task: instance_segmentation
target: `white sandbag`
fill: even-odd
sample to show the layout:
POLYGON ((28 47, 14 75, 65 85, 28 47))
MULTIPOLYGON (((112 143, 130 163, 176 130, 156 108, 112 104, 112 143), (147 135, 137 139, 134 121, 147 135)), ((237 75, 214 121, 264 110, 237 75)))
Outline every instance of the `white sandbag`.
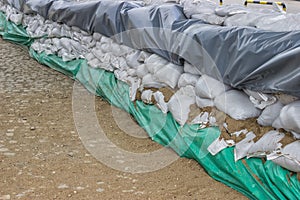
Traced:
POLYGON ((126 54, 126 51, 125 53, 121 45, 118 44, 114 42, 112 43, 111 44, 111 53, 115 56, 122 56, 126 54))
POLYGON ((73 31, 72 29, 72 39, 76 41, 81 41, 83 36, 80 32, 81 31, 76 32, 78 31, 73 31))
POLYGON ((93 59, 96 58, 94 54, 90 52, 89 51, 86 55, 85 53, 85 59, 88 61, 93 59))
POLYGON ((282 150, 282 156, 280 156, 274 159, 272 159, 273 162, 291 171, 296 172, 300 172, 300 141, 298 140, 285 146, 282 150))
POLYGON ((168 108, 175 120, 182 126, 185 124, 188 119, 189 114, 190 110, 190 106, 195 103, 195 94, 194 87, 189 85, 189 86, 184 87, 179 89, 171 98, 168 103, 168 108))
POLYGON ((100 66, 100 61, 95 57, 93 58, 88 60, 88 62, 87 62, 89 66, 93 67, 94 68, 99 68, 100 66))
POLYGON ((214 103, 217 108, 222 111, 229 115, 231 117, 237 120, 244 120, 250 118, 257 117, 260 115, 261 111, 258 109, 254 107, 254 106, 246 94, 240 91, 236 90, 230 90, 226 92, 215 98, 214 103))
POLYGON ((89 36, 83 36, 81 41, 79 41, 83 44, 86 44, 93 43, 93 38, 90 34, 89 36))
POLYGON ((139 54, 140 56, 140 51, 136 51, 134 52, 133 53, 126 56, 126 62, 128 66, 132 68, 136 68, 140 65, 142 64, 138 61, 139 54))
POLYGON ((258 124, 262 125, 263 126, 272 126, 273 123, 278 116, 279 116, 280 112, 284 105, 281 102, 277 101, 277 102, 265 108, 262 113, 258 118, 257 120, 258 124))
POLYGON ((102 36, 100 33, 94 32, 92 36, 95 41, 100 41, 102 36))
POLYGON ((189 19, 192 15, 200 13, 210 14, 214 14, 217 7, 216 3, 211 1, 201 0, 194 1, 186 0, 182 0, 181 3, 183 4, 184 8, 184 13, 189 19))
POLYGON ((32 49, 39 53, 42 53, 43 49, 41 48, 41 44, 39 42, 35 41, 34 41, 31 46, 32 49))
POLYGON ((209 99, 213 99, 226 91, 230 89, 230 87, 217 80, 206 75, 202 75, 198 80, 195 87, 196 95, 200 97, 209 99))
POLYGON ((200 77, 199 75, 195 75, 188 73, 183 73, 180 77, 178 81, 178 88, 184 87, 188 85, 190 85, 195 86, 197 81, 200 77))
MULTIPOLYGON (((295 101, 283 107, 278 118, 273 122, 272 126, 276 128, 284 128, 285 130, 292 131, 298 133, 300 133, 300 101, 295 101)), ((296 137, 298 136, 296 135, 295 135, 296 137)))
POLYGON ((115 70, 114 69, 114 73, 115 77, 119 80, 121 80, 125 82, 127 80, 128 76, 127 71, 117 70, 119 69, 115 70))
POLYGON ((81 44, 85 45, 86 46, 88 47, 86 48, 92 48, 96 46, 96 40, 94 40, 92 36, 84 36, 81 42, 81 44))
POLYGON ((57 47, 58 51, 59 50, 63 48, 60 42, 60 39, 56 38, 53 38, 52 41, 53 45, 57 47))
POLYGON ((245 138, 241 141, 237 143, 234 149, 234 156, 235 162, 247 156, 249 149, 254 145, 254 141, 252 140, 257 136, 252 132, 250 132, 246 134, 246 138, 245 138))
POLYGON ((17 25, 20 25, 22 23, 23 15, 24 14, 12 14, 10 15, 9 16, 9 20, 13 22, 17 25))
POLYGON ((282 146, 282 144, 278 142, 284 138, 285 134, 277 131, 270 131, 266 133, 253 145, 251 147, 248 151, 247 156, 247 158, 254 157, 263 157, 278 149, 282 146))
POLYGON ((168 61, 165 59, 155 54, 152 54, 152 55, 145 59, 145 61, 144 61, 147 68, 149 72, 153 74, 157 72, 157 71, 161 69, 166 65, 168 64, 168 61))
POLYGON ((127 71, 128 75, 131 76, 136 76, 136 70, 131 68, 130 67, 127 71))
POLYGON ((68 53, 64 53, 61 55, 59 56, 63 58, 61 59, 65 62, 66 62, 76 59, 76 56, 73 55, 68 53))
POLYGON ((140 78, 142 78, 149 73, 147 67, 146 68, 145 64, 143 64, 139 65, 136 69, 136 75, 140 78))
POLYGON ((153 94, 153 95, 156 102, 156 105, 165 115, 168 111, 168 104, 165 102, 163 93, 159 91, 158 91, 153 94))
POLYGON ((156 80, 152 74, 149 74, 145 75, 142 79, 142 87, 145 88, 145 87, 152 88, 150 87, 155 88, 160 88, 166 86, 165 84, 160 82, 156 80))
MULTIPOLYGON (((70 31, 66 30, 63 28, 61 29, 61 33, 60 37, 66 37, 73 38, 73 33, 70 31)), ((47 28, 47 30, 45 30, 45 34, 46 33, 50 32, 48 31, 51 30, 51 28, 47 28)), ((96 44, 94 41, 92 46, 94 46, 96 44)))
POLYGON ((81 29, 79 27, 75 26, 71 26, 71 31, 75 32, 80 33, 81 29))
MULTIPOLYGON (((71 27, 65 24, 62 24, 62 29, 64 29, 66 31, 71 31, 71 27)), ((48 20, 46 20, 46 23, 52 23, 48 20)))
POLYGON ((137 61, 141 63, 145 63, 145 60, 153 54, 151 54, 149 53, 144 51, 140 51, 140 52, 138 56, 137 61))
POLYGON ((129 94, 131 101, 135 101, 136 99, 136 94, 139 87, 140 87, 141 81, 140 79, 132 77, 127 77, 127 83, 128 81, 130 85, 129 90, 129 94))
POLYGON ((187 73, 193 74, 196 75, 201 75, 200 70, 199 70, 195 67, 190 64, 189 62, 185 61, 184 62, 184 72, 187 73))
POLYGON ((60 41, 60 43, 62 47, 63 48, 67 50, 67 52, 71 52, 72 48, 71 44, 71 40, 67 38, 61 38, 60 41))
POLYGON ((101 44, 109 44, 113 43, 113 40, 111 38, 105 37, 101 37, 101 44))
POLYGON ((91 52, 95 57, 99 59, 103 57, 104 54, 101 49, 97 48, 93 48, 91 51, 91 52))
POLYGON ((207 23, 214 25, 223 25, 225 18, 226 17, 221 17, 215 14, 195 14, 190 17, 194 19, 199 19, 206 22, 207 23))
POLYGON ((80 54, 85 54, 85 52, 89 51, 86 49, 88 48, 86 48, 78 42, 74 40, 70 40, 70 45, 71 43, 72 50, 78 52, 80 54))
POLYGON ((196 96, 196 103, 199 108, 209 107, 213 107, 214 105, 214 101, 210 99, 207 99, 196 96))
MULTIPOLYGON (((102 51, 102 52, 107 53, 111 53, 112 51, 112 44, 110 43, 101 43, 100 48, 102 51)), ((104 38, 103 36, 102 38, 104 38)))
POLYGON ((152 99, 153 91, 151 90, 144 90, 142 93, 141 98, 143 102, 148 104, 152 104, 152 99))
MULTIPOLYGON (((165 66, 154 73, 154 77, 159 81, 166 84, 167 85, 173 89, 177 86, 179 78, 183 72, 183 70, 182 66, 177 65, 170 63, 166 65, 165 66)), ((149 68, 148 69, 150 72, 149 68)))
MULTIPOLYGON (((115 69, 128 70, 130 70, 127 68, 129 68, 126 63, 126 62, 125 58, 121 57, 118 57, 111 55, 111 61, 110 59, 111 67, 112 65, 115 69)), ((131 76, 136 76, 136 74, 135 72, 134 75, 131 76)), ((131 70, 135 71, 137 70, 133 69, 131 70)))
POLYGON ((235 4, 231 5, 227 5, 221 6, 215 9, 215 13, 220 16, 224 16, 223 17, 239 14, 244 13, 249 13, 249 9, 247 7, 240 5, 235 4))

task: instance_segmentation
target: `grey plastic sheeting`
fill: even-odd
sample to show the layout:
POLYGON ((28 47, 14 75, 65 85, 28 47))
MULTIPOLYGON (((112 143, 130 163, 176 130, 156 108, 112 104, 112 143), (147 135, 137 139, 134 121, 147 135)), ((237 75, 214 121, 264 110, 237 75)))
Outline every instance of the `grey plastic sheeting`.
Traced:
POLYGON ((216 78, 227 84, 240 89, 246 88, 267 93, 274 93, 281 92, 300 97, 300 32, 273 32, 247 27, 228 27, 211 25, 196 19, 187 19, 181 6, 176 4, 169 4, 145 6, 138 2, 98 1, 77 2, 57 0, 6 0, 10 5, 25 13, 39 14, 45 18, 72 26, 76 26, 90 33, 97 32, 109 37, 113 37, 117 42, 138 49, 149 51, 157 54, 176 64, 182 64, 185 59, 202 72, 216 78))

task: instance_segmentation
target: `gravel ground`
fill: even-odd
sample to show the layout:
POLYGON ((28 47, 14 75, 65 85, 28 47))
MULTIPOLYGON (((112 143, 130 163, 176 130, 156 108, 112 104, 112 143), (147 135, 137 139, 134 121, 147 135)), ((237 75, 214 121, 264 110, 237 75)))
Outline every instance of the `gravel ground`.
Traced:
MULTIPOLYGON (((0 199, 225 199, 246 199, 244 196, 209 177, 197 163, 191 160, 180 158, 168 166, 153 172, 137 174, 127 173, 115 170, 103 164, 93 157, 84 147, 77 133, 72 114, 72 90, 74 81, 67 77, 57 72, 39 64, 34 60, 30 58, 26 49, 0 39, 0 104, 0 199)), ((95 103, 99 123, 112 142, 121 148, 134 152, 149 152, 162 147, 149 139, 134 138, 120 129, 113 116, 112 107, 100 98, 96 98, 95 103)))

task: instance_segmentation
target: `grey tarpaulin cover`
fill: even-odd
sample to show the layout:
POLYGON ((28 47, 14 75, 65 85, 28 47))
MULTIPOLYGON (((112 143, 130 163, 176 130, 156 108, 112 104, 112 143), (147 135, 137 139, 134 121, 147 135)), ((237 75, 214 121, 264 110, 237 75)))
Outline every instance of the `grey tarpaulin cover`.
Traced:
POLYGON ((144 6, 140 2, 108 1, 92 1, 80 2, 57 0, 6 0, 9 4, 27 14, 37 13, 47 19, 64 23, 70 26, 76 26, 90 33, 97 32, 109 37, 113 37, 118 42, 134 48, 151 51, 177 64, 182 64, 183 60, 187 60, 201 72, 219 79, 225 83, 239 89, 245 88, 268 93, 282 92, 300 97, 300 31, 286 32, 272 32, 249 27, 227 27, 208 24, 200 20, 194 19, 187 19, 183 12, 183 8, 179 5, 170 3, 161 5, 144 6))

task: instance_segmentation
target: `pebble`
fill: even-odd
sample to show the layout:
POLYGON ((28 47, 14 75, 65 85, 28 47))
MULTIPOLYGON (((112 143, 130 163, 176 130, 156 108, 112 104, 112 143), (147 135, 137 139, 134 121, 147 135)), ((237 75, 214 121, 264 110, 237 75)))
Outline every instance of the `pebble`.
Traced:
POLYGON ((8 132, 7 131, 6 136, 10 137, 14 136, 14 133, 12 132, 8 132))
POLYGON ((99 188, 95 191, 99 192, 103 192, 105 190, 101 188, 99 188))
POLYGON ((7 148, 0 148, 0 152, 5 152, 10 150, 7 148))
POLYGON ((127 193, 134 192, 134 190, 122 190, 123 193, 127 193))
POLYGON ((30 126, 30 130, 35 130, 36 128, 32 126, 31 128, 30 126))
POLYGON ((3 155, 8 156, 15 156, 15 153, 10 152, 6 152, 4 153, 3 154, 3 155))
POLYGON ((0 200, 7 200, 11 199, 11 196, 9 195, 2 195, 1 197, 0 195, 0 200))
POLYGON ((58 187, 58 189, 65 189, 69 188, 69 186, 65 184, 60 184, 58 187))

